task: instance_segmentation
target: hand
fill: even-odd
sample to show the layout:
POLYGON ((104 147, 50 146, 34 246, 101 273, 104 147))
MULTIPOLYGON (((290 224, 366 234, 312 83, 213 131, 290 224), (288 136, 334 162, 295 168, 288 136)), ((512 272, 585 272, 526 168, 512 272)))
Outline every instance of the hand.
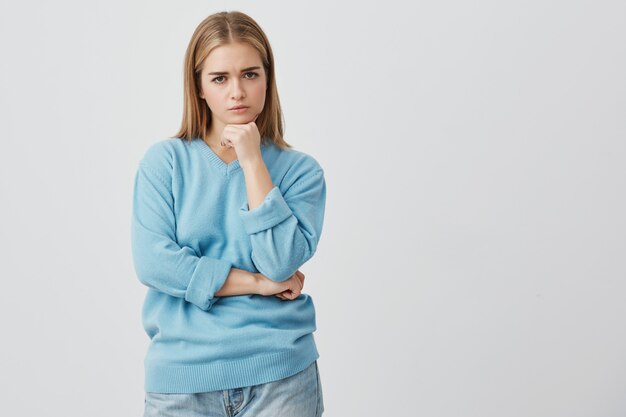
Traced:
POLYGON ((292 277, 298 277, 300 280, 300 291, 296 294, 292 292, 292 291, 288 289, 280 293, 274 295, 277 297, 283 300, 292 300, 296 298, 300 295, 303 288, 305 275, 298 270, 292 277))
POLYGON ((259 294, 266 296, 275 295, 279 298, 285 300, 292 300, 296 298, 300 295, 303 288, 304 278, 304 274, 297 270, 296 273, 287 280, 282 282, 276 282, 259 273, 255 274, 259 282, 259 294))
POLYGON ((251 121, 245 124, 227 124, 224 128, 221 135, 221 145, 230 148, 234 148, 236 154, 240 164, 244 164, 257 158, 261 159, 260 142, 260 133, 255 122, 258 117, 258 113, 251 121))

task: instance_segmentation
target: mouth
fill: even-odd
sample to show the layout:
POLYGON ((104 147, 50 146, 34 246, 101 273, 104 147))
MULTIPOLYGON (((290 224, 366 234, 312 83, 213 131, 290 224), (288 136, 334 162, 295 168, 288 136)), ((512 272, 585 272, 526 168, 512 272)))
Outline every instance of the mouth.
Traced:
POLYGON ((250 108, 247 106, 238 106, 234 107, 229 109, 230 110, 240 110, 250 108))

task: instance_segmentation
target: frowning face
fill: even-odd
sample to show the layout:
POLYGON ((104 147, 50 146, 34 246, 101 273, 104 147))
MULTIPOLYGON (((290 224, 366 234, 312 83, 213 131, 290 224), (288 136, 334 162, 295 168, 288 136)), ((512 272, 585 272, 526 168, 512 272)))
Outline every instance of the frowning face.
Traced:
POLYGON ((230 44, 220 46, 212 50, 204 62, 201 72, 201 86, 200 97, 205 100, 212 114, 212 122, 211 131, 221 132, 226 124, 243 124, 254 120, 264 107, 267 85, 267 79, 259 53, 250 45, 240 42, 235 42, 230 44), (234 109, 242 105, 242 109, 234 109))

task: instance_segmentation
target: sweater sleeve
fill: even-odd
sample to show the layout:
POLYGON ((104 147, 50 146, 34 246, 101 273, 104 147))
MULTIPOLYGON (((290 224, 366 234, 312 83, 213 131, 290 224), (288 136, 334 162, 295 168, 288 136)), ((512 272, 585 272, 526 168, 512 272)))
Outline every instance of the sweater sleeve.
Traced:
POLYGON ((220 298, 214 295, 224 284, 232 266, 228 261, 197 255, 192 248, 179 245, 176 240, 175 231, 174 199, 171 190, 171 181, 165 180, 163 174, 157 174, 158 170, 141 161, 137 170, 134 183, 131 229, 131 243, 134 266, 139 281, 148 287, 172 296, 182 298, 206 311, 220 298))
POLYGON ((291 277, 315 253, 322 231, 324 217, 326 194, 326 187, 323 170, 318 166, 302 175, 283 192, 275 185, 260 205, 251 211, 247 202, 238 210, 245 230, 250 237, 252 249, 252 261, 259 272, 276 282, 282 282, 291 277))

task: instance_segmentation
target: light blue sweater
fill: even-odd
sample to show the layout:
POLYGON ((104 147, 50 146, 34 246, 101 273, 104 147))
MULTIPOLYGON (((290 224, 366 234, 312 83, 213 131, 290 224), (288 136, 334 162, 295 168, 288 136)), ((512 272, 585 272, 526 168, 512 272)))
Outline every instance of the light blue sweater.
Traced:
POLYGON ((171 393, 194 393, 256 385, 288 377, 304 369, 319 357, 313 335, 316 328, 315 310, 312 298, 303 292, 296 300, 284 301, 275 296, 247 295, 218 297, 214 295, 223 285, 232 267, 260 273, 275 281, 286 281, 315 253, 322 230, 325 206, 326 188, 323 170, 313 157, 295 149, 281 150, 271 142, 261 145, 262 156, 274 185, 261 205, 249 212, 245 179, 238 160, 226 164, 199 137, 190 142, 176 138, 168 138, 155 143, 148 148, 138 166, 134 182, 131 232, 132 252, 135 271, 140 282, 148 287, 142 312, 143 325, 150 340, 144 363, 146 392, 171 393))

